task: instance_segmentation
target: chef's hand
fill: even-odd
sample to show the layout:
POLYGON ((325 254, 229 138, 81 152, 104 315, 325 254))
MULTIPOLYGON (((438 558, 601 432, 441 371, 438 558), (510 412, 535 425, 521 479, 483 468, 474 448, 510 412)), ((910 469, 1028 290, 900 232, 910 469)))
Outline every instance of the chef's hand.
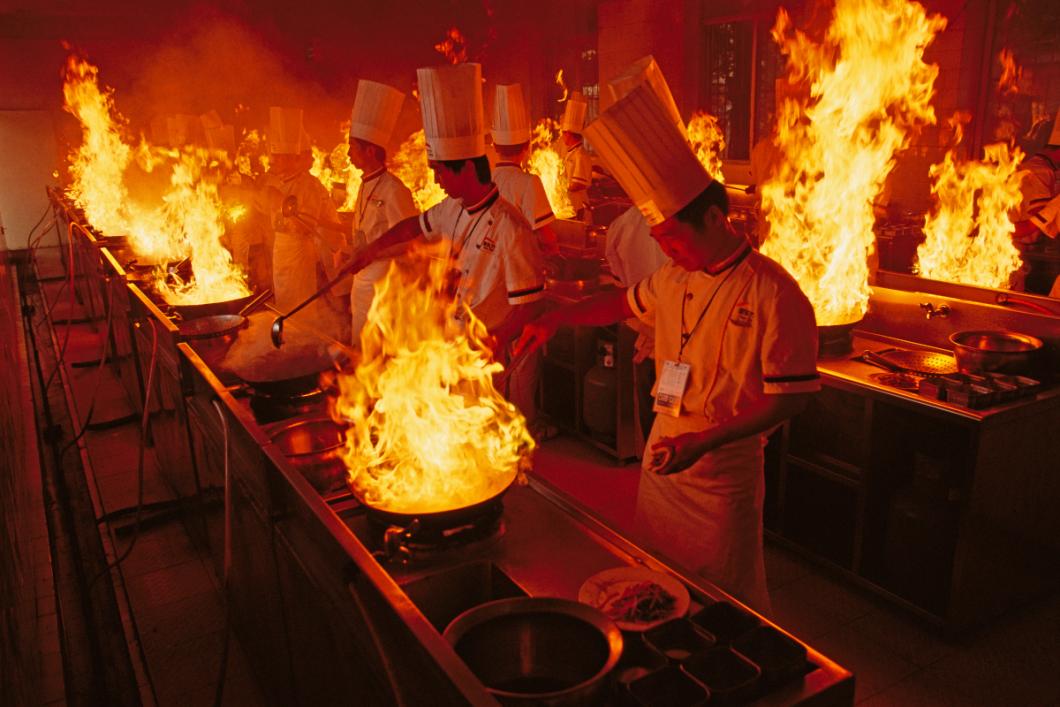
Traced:
POLYGON ((525 352, 529 353, 535 351, 547 342, 556 332, 558 326, 548 314, 526 324, 522 333, 512 349, 512 356, 517 357, 525 352))
POLYGON ((682 472, 688 468, 710 449, 702 433, 687 433, 671 437, 663 437, 657 440, 650 450, 650 458, 648 470, 658 475, 667 475, 682 472))

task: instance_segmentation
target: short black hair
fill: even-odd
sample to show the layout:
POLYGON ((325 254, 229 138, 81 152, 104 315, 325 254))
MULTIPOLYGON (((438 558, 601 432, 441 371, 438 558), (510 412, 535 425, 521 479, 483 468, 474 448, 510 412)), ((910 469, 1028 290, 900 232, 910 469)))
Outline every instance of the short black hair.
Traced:
POLYGON ((500 157, 508 159, 514 159, 523 153, 529 146, 529 141, 514 145, 508 145, 494 144, 495 149, 500 157))
POLYGON ((385 164, 387 159, 387 152, 384 146, 359 138, 353 138, 362 148, 371 149, 375 151, 377 159, 381 162, 385 164))
POLYGON ((474 165, 475 172, 479 182, 484 185, 489 184, 492 179, 491 169, 487 157, 483 155, 472 158, 451 160, 438 160, 438 162, 454 173, 460 171, 465 163, 470 162, 474 165))
POLYGON ((674 218, 683 223, 697 229, 701 227, 705 215, 711 206, 717 206, 726 217, 729 212, 729 201, 727 193, 723 184, 715 180, 690 202, 675 214, 674 218))

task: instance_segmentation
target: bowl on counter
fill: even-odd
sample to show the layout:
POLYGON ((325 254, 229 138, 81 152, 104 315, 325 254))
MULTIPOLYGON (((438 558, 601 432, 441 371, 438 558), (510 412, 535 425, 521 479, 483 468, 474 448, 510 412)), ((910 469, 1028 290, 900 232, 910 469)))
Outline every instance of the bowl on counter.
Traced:
POLYGON ((600 611, 580 603, 558 598, 524 597, 492 601, 467 610, 452 621, 443 634, 455 651, 499 702, 506 705, 547 705, 553 707, 601 703, 610 692, 609 678, 622 653, 623 639, 618 626, 600 611))
POLYGON ((328 418, 318 417, 291 421, 270 432, 271 441, 283 452, 289 463, 309 481, 318 492, 325 493, 345 487, 348 472, 340 455, 345 442, 344 430, 339 424, 328 418))
POLYGON ((1035 336, 1004 330, 976 330, 955 332, 949 338, 953 346, 958 369, 964 373, 997 372, 1022 375, 1034 372, 1043 348, 1043 341, 1035 336))

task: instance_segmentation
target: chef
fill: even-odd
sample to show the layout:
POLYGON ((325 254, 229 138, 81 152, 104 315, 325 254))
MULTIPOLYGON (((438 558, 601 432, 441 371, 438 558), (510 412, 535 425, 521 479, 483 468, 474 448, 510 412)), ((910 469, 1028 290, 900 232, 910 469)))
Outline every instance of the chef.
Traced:
MULTIPOLYGON (((263 185, 264 194, 263 203, 274 227, 273 260, 273 286, 276 307, 286 312, 318 290, 318 264, 322 263, 325 253, 340 249, 343 238, 333 229, 320 228, 320 224, 337 224, 337 213, 326 189, 309 171, 311 155, 308 164, 305 156, 310 150, 308 136, 303 127, 302 109, 271 107, 268 137, 271 163, 263 185), (294 196, 297 214, 284 216, 283 201, 294 196)), ((333 327, 327 303, 319 300, 309 306, 306 316, 320 327, 333 327)))
POLYGON ((584 150, 582 133, 587 111, 587 103, 580 92, 573 92, 565 104, 565 109, 561 121, 562 138, 567 150, 563 163, 564 171, 567 177, 569 194, 577 218, 583 218, 588 199, 587 189, 591 183, 592 162, 590 157, 584 150))
MULTIPOLYGON (((351 115, 348 155, 351 161, 363 174, 359 192, 353 210, 353 248, 355 252, 377 239, 396 224, 418 213, 411 192, 403 182, 386 169, 386 147, 389 143, 405 97, 403 93, 389 86, 372 81, 360 80, 351 115)), ((354 275, 351 293, 351 339, 356 346, 373 299, 375 284, 385 276, 389 265, 387 260, 378 260, 354 275)))
POLYGON ((522 164, 526 157, 531 137, 531 126, 521 84, 495 86, 493 109, 492 137, 495 150, 499 158, 492 170, 493 180, 503 198, 519 208, 534 231, 544 253, 558 253, 557 237, 550 224, 556 220, 540 177, 524 170, 522 164))
MULTIPOLYGON (((1018 212, 1014 217, 1016 230, 1013 237, 1025 244, 1035 243, 1043 233, 1055 242, 1060 232, 1060 110, 1057 111, 1045 148, 1025 160, 1017 174, 1021 190, 1021 204, 1018 212)), ((1060 278, 1056 278, 1049 293, 1050 297, 1060 297, 1060 278)))
MULTIPOLYGON (((422 68, 417 71, 429 163, 448 198, 418 216, 406 219, 356 253, 354 269, 406 250, 412 243, 445 240, 457 275, 456 296, 484 323, 493 338, 495 357, 506 363, 510 343, 528 321, 536 315, 544 290, 542 255, 528 223, 516 207, 501 197, 493 181, 486 153, 480 66, 471 62, 448 66, 422 68)), ((518 369, 508 379, 510 386, 518 386, 518 369)))
POLYGON ((553 310, 528 326, 516 346, 516 352, 542 345, 562 325, 603 326, 633 315, 656 324, 655 355, 658 377, 655 392, 656 419, 642 466, 636 506, 636 529, 642 540, 762 612, 769 613, 762 552, 763 451, 766 434, 805 405, 809 395, 820 388, 816 365, 816 332, 813 309, 793 279, 778 264, 755 251, 727 222, 728 202, 723 186, 710 178, 652 90, 645 83, 612 106, 585 131, 616 178, 640 208, 660 246, 673 261, 630 288, 605 293, 567 308, 553 310))

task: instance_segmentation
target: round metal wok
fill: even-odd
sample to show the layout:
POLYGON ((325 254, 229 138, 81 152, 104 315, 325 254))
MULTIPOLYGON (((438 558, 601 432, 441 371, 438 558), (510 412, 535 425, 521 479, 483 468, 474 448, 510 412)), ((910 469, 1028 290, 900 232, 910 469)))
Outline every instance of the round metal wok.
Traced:
POLYGON ((238 362, 231 367, 232 372, 249 386, 254 394, 273 399, 287 399, 303 396, 318 390, 320 374, 333 367, 332 361, 325 354, 289 354, 281 350, 269 350, 273 352, 264 363, 260 361, 252 368, 242 368, 238 362))
POLYGON ((183 322, 178 326, 180 334, 184 339, 193 340, 223 336, 234 332, 246 324, 246 315, 261 304, 272 292, 267 289, 255 296, 235 314, 221 314, 194 318, 183 322))
POLYGON ((515 480, 514 475, 512 480, 495 495, 471 505, 441 511, 421 512, 402 512, 390 510, 374 505, 352 489, 353 494, 364 507, 369 520, 383 526, 395 526, 407 529, 415 523, 418 528, 417 533, 449 530, 473 523, 492 513, 499 513, 503 496, 511 487, 515 480))
POLYGON ((169 304, 170 309, 179 314, 183 320, 188 320, 203 317, 226 314, 236 314, 259 295, 253 294, 230 300, 200 304, 169 304))

